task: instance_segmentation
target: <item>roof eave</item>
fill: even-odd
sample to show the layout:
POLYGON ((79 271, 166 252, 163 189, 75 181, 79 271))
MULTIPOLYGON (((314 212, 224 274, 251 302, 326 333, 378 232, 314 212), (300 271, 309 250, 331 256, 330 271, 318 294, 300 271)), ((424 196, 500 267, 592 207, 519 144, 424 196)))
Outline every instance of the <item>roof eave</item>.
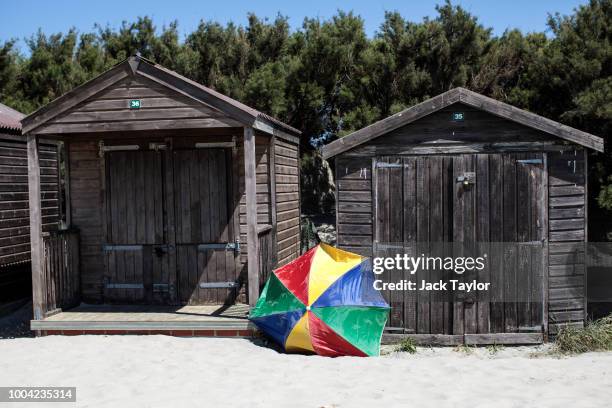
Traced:
POLYGON ((81 102, 130 75, 129 60, 125 60, 96 77, 80 85, 63 95, 43 106, 34 112, 28 115, 21 120, 23 134, 30 133, 40 126, 81 102))
POLYGON ((278 135, 292 141, 301 133, 287 125, 283 126, 262 116, 259 112, 243 104, 167 69, 140 56, 130 57, 99 76, 75 88, 32 113, 21 120, 24 134, 32 132, 50 120, 117 82, 129 76, 140 75, 147 78, 194 100, 211 106, 225 113, 245 126, 255 127, 262 131, 271 135, 278 135))
POLYGON ((301 132, 297 131, 292 131, 292 129, 287 129, 267 120, 264 118, 259 117, 252 125, 253 128, 268 134, 272 136, 276 136, 284 139, 296 144, 300 144, 300 138, 301 132))
POLYGON ((559 123, 552 120, 496 100, 463 88, 455 88, 405 110, 352 133, 327 145, 322 148, 323 158, 328 159, 369 141, 398 128, 409 124, 421 118, 437 111, 454 103, 460 102, 477 108, 500 117, 535 129, 600 152, 604 152, 604 142, 602 138, 559 123))
POLYGON ((602 138, 533 113, 485 96, 464 88, 460 88, 460 102, 483 110, 487 112, 500 117, 549 134, 600 152, 604 152, 604 140, 602 138))
POLYGON ((374 139, 382 135, 413 122, 434 112, 459 101, 459 88, 455 88, 420 103, 356 131, 333 142, 322 147, 322 156, 327 159, 374 139))

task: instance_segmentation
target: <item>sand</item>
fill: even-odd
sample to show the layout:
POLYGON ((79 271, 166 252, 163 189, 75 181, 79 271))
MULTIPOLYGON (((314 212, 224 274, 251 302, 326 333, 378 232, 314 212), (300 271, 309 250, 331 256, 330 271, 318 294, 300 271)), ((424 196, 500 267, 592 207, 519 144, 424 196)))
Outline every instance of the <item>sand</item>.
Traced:
MULTIPOLYGON (((419 349, 418 354, 394 353, 375 358, 346 357, 333 359, 314 356, 286 355, 244 339, 194 338, 176 338, 165 336, 55 336, 0 340, 0 386, 76 386, 78 407, 398 407, 496 407, 603 407, 612 404, 612 353, 591 353, 563 358, 544 356, 541 350, 526 347, 506 348, 494 354, 483 348, 469 354, 449 348, 419 349)), ((54 407, 76 405, 53 403, 54 407)))

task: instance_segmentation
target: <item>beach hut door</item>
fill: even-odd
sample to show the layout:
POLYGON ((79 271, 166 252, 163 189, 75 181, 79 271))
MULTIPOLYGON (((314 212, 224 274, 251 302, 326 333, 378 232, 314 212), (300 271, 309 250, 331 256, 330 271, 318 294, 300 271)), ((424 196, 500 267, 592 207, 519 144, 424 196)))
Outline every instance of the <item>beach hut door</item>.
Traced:
POLYGON ((173 249, 169 243, 167 227, 167 207, 164 201, 164 152, 159 150, 130 149, 122 150, 117 147, 109 148, 105 151, 106 189, 106 242, 103 248, 105 259, 104 296, 107 303, 151 303, 164 304, 173 303, 175 296, 173 277, 175 267, 169 255, 173 249))

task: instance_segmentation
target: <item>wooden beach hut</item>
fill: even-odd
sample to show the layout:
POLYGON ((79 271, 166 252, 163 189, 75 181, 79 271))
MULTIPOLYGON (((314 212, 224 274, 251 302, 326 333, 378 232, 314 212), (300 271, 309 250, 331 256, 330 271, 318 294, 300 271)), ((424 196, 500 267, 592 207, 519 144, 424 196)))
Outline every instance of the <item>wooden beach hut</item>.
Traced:
MULTIPOLYGON (((5 301, 29 295, 30 271, 29 267, 30 257, 27 162, 26 141, 21 132, 21 120, 25 115, 0 103, 0 298, 5 301)), ((39 149, 40 165, 42 177, 41 181, 42 229, 46 232, 56 229, 59 221, 58 156, 57 144, 42 140, 39 149)))
MULTIPOLYGON (((98 321, 124 317, 132 322, 116 321, 111 329, 140 330, 186 330, 220 328, 211 319, 236 304, 254 304, 270 269, 299 256, 299 131, 269 116, 141 57, 134 56, 50 103, 22 120, 29 147, 31 229, 38 232, 32 242, 34 313, 33 330, 112 330, 98 321), (67 228, 49 242, 43 237, 40 204, 36 199, 42 178, 35 152, 40 137, 61 140, 66 144, 67 228), (65 310, 80 302, 108 306, 87 309, 89 317, 78 316, 80 323, 70 321, 81 309, 65 310), (48 295, 49 282, 59 274, 65 275, 63 291, 48 295), (108 305, 140 306, 137 310, 144 313, 157 310, 160 314, 147 314, 146 321, 134 322, 134 308, 109 307, 108 305), (192 307, 189 313, 170 313, 185 305, 192 307), (166 319, 182 320, 175 324, 166 319)), ((230 329, 247 329, 244 319, 230 329)), ((220 323, 233 323, 234 319, 228 318, 220 323)))
POLYGON ((491 303, 462 299, 451 302, 440 301, 432 292, 386 292, 392 308, 386 338, 411 336, 424 341, 446 344, 511 343, 541 342, 548 334, 555 334, 562 325, 582 326, 586 316, 586 297, 584 248, 587 237, 587 150, 604 151, 603 142, 600 138, 462 88, 456 88, 348 135, 325 146, 322 153, 326 159, 334 158, 337 189, 337 238, 339 247, 366 255, 383 255, 395 244, 447 242, 504 242, 540 246, 541 265, 521 276, 520 262, 526 258, 518 254, 505 258, 504 264, 488 266, 482 280, 496 280, 503 293, 491 303), (528 303, 504 302, 504 290, 533 294, 528 303))

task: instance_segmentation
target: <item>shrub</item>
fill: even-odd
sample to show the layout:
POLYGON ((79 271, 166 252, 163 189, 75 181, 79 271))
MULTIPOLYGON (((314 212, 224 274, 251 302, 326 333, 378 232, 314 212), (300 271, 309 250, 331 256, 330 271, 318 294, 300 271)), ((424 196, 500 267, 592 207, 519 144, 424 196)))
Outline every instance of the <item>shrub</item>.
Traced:
POLYGON ((409 338, 405 338, 396 346, 396 351, 401 352, 407 352, 411 354, 413 354, 417 352, 416 344, 415 343, 413 339, 409 338))
POLYGON ((575 354, 596 351, 612 351, 612 315, 589 323, 583 328, 564 327, 560 331, 556 340, 556 347, 559 352, 566 354, 575 354))

